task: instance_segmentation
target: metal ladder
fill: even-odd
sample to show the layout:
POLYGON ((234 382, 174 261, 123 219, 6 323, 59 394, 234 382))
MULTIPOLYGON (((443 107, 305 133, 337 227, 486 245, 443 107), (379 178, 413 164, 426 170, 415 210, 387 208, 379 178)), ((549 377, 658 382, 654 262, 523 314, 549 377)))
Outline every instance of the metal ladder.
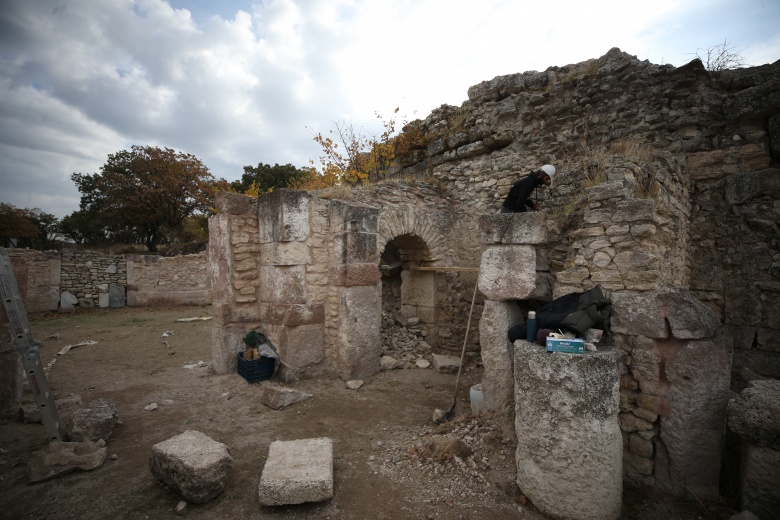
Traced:
POLYGON ((55 440, 64 441, 68 437, 61 423, 51 390, 41 362, 39 353, 42 343, 33 339, 31 334, 27 316, 9 257, 5 248, 0 247, 0 292, 10 325, 13 338, 22 360, 23 367, 34 396, 50 441, 55 440))

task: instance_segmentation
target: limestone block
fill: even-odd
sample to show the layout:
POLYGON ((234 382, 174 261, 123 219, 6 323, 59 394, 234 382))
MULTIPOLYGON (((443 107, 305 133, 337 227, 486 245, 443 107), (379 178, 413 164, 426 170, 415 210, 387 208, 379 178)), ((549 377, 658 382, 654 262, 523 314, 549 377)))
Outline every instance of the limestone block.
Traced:
POLYGON ((758 446, 764 446, 776 450, 780 450, 780 380, 757 380, 749 383, 748 387, 740 393, 738 397, 731 399, 728 406, 728 423, 730 428, 739 435, 742 440, 758 446))
POLYGON ((506 417, 513 421, 514 405, 513 347, 507 336, 507 332, 510 327, 523 321, 522 314, 518 305, 514 302, 498 302, 487 300, 484 304, 483 312, 479 322, 480 353, 484 369, 482 381, 485 406, 488 410, 497 412, 499 417, 506 417))
POLYGON ((530 299, 547 302, 551 301, 553 298, 552 294, 553 290, 552 289, 554 278, 550 273, 537 271, 536 276, 536 283, 534 289, 526 298, 530 299))
POLYGON ((365 286, 374 285, 380 281, 381 275, 377 263, 362 264, 344 264, 332 266, 329 270, 328 275, 328 280, 331 285, 343 287, 365 286))
POLYGON ((310 235, 309 213, 310 195, 304 191, 282 189, 261 195, 258 199, 258 214, 259 236, 260 243, 299 241, 306 240, 310 235))
POLYGON ((432 363, 435 370, 440 373, 447 374, 455 374, 458 372, 460 365, 460 357, 448 355, 432 354, 432 363))
POLYGON ((232 464, 232 458, 226 445, 216 441, 199 431, 189 430, 160 443, 153 445, 149 465, 152 474, 179 494, 187 501, 193 503, 205 503, 220 494, 225 488, 232 464))
POLYGON ((740 491, 742 507, 756 514, 762 519, 776 518, 780 507, 780 467, 780 451, 768 447, 760 446, 744 442, 741 454, 740 485, 740 491))
POLYGON ((264 323, 276 325, 283 325, 287 327, 297 327, 303 325, 308 325, 323 324, 325 321, 324 305, 320 303, 300 304, 264 304, 252 308, 260 310, 257 319, 264 323))
POLYGON ((401 272, 402 285, 401 283, 401 301, 403 305, 420 306, 431 308, 436 307, 435 273, 430 271, 415 271, 405 270, 401 272))
POLYGON ((498 301, 526 299, 535 289, 536 277, 535 265, 536 261, 536 252, 534 246, 520 245, 510 246, 488 246, 483 253, 481 259, 479 277, 479 289, 487 299, 498 301))
POLYGON ((265 506, 296 504, 326 500, 333 497, 333 447, 332 440, 328 438, 315 438, 289 441, 275 441, 271 443, 268 456, 261 475, 258 491, 260 503, 265 506))
POLYGON ((336 235, 333 240, 333 249, 334 261, 338 264, 367 263, 379 263, 379 251, 377 241, 377 234, 373 233, 345 232, 336 235))
POLYGON ((304 242, 296 241, 290 242, 272 242, 262 244, 260 248, 260 265, 286 266, 305 265, 311 263, 310 247, 304 242))
POLYGON ((515 424, 517 436, 517 484, 540 511, 555 518, 605 520, 619 518, 621 512, 623 441, 618 422, 619 400, 618 350, 608 349, 582 354, 547 353, 542 346, 520 341, 515 344, 515 424))
POLYGON ((322 362, 325 358, 324 335, 324 325, 320 323, 287 327, 283 327, 277 332, 279 338, 277 346, 281 360, 291 368, 295 369, 322 362))
POLYGON ((312 395, 292 388, 283 387, 271 384, 262 384, 261 391, 259 397, 260 401, 266 406, 274 410, 278 410, 313 397, 312 395))
POLYGON ((660 473, 656 475, 660 485, 681 496, 689 489, 700 499, 716 499, 719 495, 719 480, 721 457, 723 449, 727 406, 730 395, 731 349, 724 337, 717 337, 709 340, 688 341, 676 357, 666 361, 665 374, 669 386, 665 393, 665 413, 661 417, 660 435, 669 457, 669 474, 660 473))
POLYGON ((664 338, 668 335, 665 322, 659 308, 657 294, 652 292, 646 293, 639 293, 624 291, 613 292, 611 296, 612 304, 611 327, 613 332, 635 335, 641 335, 653 338, 664 338))
POLYGON ((112 401, 104 398, 99 398, 91 402, 85 407, 73 413, 68 424, 67 428, 70 440, 75 442, 86 441, 91 441, 95 442, 101 440, 108 441, 118 420, 118 416, 115 405, 112 401))
POLYGON ((533 245, 546 243, 547 237, 547 218, 545 213, 539 212, 525 212, 523 213, 491 214, 483 214, 479 216, 479 238, 481 243, 489 245, 497 244, 520 245, 533 245))
POLYGON ((102 308, 106 308, 109 307, 109 297, 108 293, 99 293, 98 296, 98 306, 102 308))
POLYGON ((107 456, 107 449, 104 442, 64 442, 53 440, 46 445, 43 449, 33 452, 28 467, 28 473, 31 482, 37 482, 59 476, 77 470, 83 470, 87 471, 101 467, 107 456))
POLYGON ((735 146, 724 149, 719 149, 703 152, 689 153, 687 157, 688 169, 693 180, 714 179, 733 173, 759 170, 765 168, 769 163, 769 158, 764 144, 746 144, 742 146, 735 146))
POLYGON ((264 302, 286 304, 303 304, 307 303, 306 285, 306 270, 305 266, 297 265, 299 266, 261 266, 260 271, 260 299, 264 302))
POLYGON ((378 216, 379 212, 378 208, 372 207, 362 203, 340 200, 330 200, 329 217, 331 231, 337 233, 345 232, 376 233, 378 226, 378 216))
POLYGON ((366 379, 380 371, 379 361, 382 351, 380 336, 381 310, 381 286, 377 285, 339 288, 337 356, 337 371, 343 380, 360 379, 366 379))
POLYGON ((242 215, 253 211, 255 199, 249 196, 230 192, 218 192, 215 197, 215 204, 219 214, 242 215))
MULTIPOLYGON (((214 302, 233 302, 231 271, 232 259, 229 241, 230 233, 230 214, 220 213, 208 219, 209 232, 208 261, 208 276, 212 290, 212 297, 214 302)), ((130 286, 137 283, 128 262, 128 305, 132 307, 130 286)))
POLYGON ((121 308, 125 306, 125 291, 124 287, 114 284, 108 284, 108 306, 111 308, 121 308))
POLYGON ((237 370, 237 352, 246 350, 243 341, 244 336, 251 330, 257 330, 262 324, 249 322, 233 324, 226 324, 215 320, 212 325, 212 367, 217 374, 222 374, 235 373, 237 370))
POLYGON ((659 294, 658 301, 662 316, 668 320, 673 337, 681 339, 701 339, 713 337, 717 334, 720 324, 718 319, 710 309, 688 291, 682 290, 673 293, 659 294))
POLYGON ((725 287, 725 313, 726 323, 738 325, 745 325, 758 326, 763 325, 762 320, 762 305, 759 293, 751 282, 740 280, 729 280, 725 287))

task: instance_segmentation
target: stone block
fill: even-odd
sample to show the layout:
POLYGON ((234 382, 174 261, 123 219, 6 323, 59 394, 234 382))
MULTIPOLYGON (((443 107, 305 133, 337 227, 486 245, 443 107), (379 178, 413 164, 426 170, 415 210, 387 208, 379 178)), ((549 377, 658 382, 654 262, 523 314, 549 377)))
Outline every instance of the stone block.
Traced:
POLYGON ((728 425, 745 442, 774 449, 780 451, 780 380, 756 380, 749 383, 748 387, 740 393, 738 397, 731 399, 728 405, 728 425))
POLYGON ((306 283, 306 270, 305 266, 261 266, 260 271, 260 298, 262 302, 285 304, 307 304, 306 283))
POLYGON ((87 471, 101 467, 107 456, 107 449, 104 442, 64 442, 53 440, 46 445, 43 449, 33 452, 28 467, 28 474, 31 482, 38 482, 59 476, 77 470, 87 471))
POLYGON ((336 348, 337 367, 340 377, 345 380, 358 379, 366 379, 380 371, 379 361, 382 351, 380 335, 381 311, 381 286, 377 284, 372 286, 343 287, 339 289, 338 326, 338 336, 336 348))
POLYGON ((258 213, 259 239, 261 244, 273 242, 305 241, 310 235, 309 213, 310 195, 305 191, 280 189, 261 195, 258 199, 258 213))
POLYGON ((744 204, 754 199, 766 196, 769 193, 775 193, 780 192, 780 169, 774 168, 769 168, 758 171, 742 172, 728 176, 725 181, 725 198, 728 203, 733 204, 744 204))
POLYGON ((153 445, 149 465, 152 474, 189 502, 198 504, 206 502, 219 495, 225 488, 232 464, 232 459, 227 446, 212 439, 202 432, 192 430, 188 430, 167 440, 153 445))
POLYGON ((309 365, 321 363, 325 359, 324 332, 324 324, 301 325, 289 327, 286 326, 277 331, 278 337, 278 349, 281 360, 292 369, 302 368, 309 365))
POLYGON ((611 327, 613 332, 634 335, 640 335, 652 338, 666 338, 668 334, 665 322, 658 304, 658 296, 655 292, 643 293, 638 293, 626 291, 612 292, 611 298, 612 304, 611 327))
POLYGON ((418 306, 432 308, 436 306, 435 273, 430 271, 415 271, 405 270, 401 272, 401 301, 403 305, 418 306))
POLYGON ((73 413, 68 424, 67 428, 70 440, 76 442, 87 441, 91 441, 95 442, 101 440, 108 441, 118 420, 118 416, 115 405, 112 401, 104 398, 99 398, 91 402, 83 408, 73 413))
POLYGON ((668 385, 664 397, 665 412, 661 417, 660 437, 664 444, 669 458, 669 473, 657 475, 663 486, 681 497, 689 490, 702 500, 716 499, 719 495, 719 480, 721 457, 723 451, 727 404, 730 396, 731 350, 725 338, 717 337, 709 340, 687 341, 677 356, 665 362, 665 374, 668 385))
POLYGON ((332 285, 343 287, 368 286, 377 284, 381 280, 381 275, 377 263, 369 263, 367 264, 344 264, 333 266, 329 269, 328 278, 328 282, 332 285))
POLYGON ((604 520, 620 518, 622 503, 622 486, 623 441, 618 422, 619 402, 619 355, 617 349, 606 349, 584 354, 549 353, 541 346, 520 341, 515 344, 515 424, 517 436, 516 466, 518 486, 542 513, 556 518, 604 520))
POLYGON ((369 263, 379 263, 379 251, 377 241, 377 234, 373 233, 345 232, 336 235, 333 240, 333 254, 335 263, 340 264, 369 263))
POLYGON ((759 170, 765 168, 770 161, 764 144, 744 144, 746 145, 687 154, 688 169, 693 180, 712 179, 720 178, 733 173, 759 170))
MULTIPOLYGON (((220 213, 208 219, 209 235, 208 258, 208 276, 212 290, 212 302, 233 302, 232 278, 232 260, 230 242, 230 214, 220 213)), ((136 284, 135 278, 128 262, 128 305, 132 306, 130 285, 136 284)))
POLYGON ((702 339, 714 337, 718 332, 720 325, 718 318, 706 305, 687 291, 683 290, 671 293, 661 294, 657 297, 662 316, 668 320, 672 337, 682 339, 702 339))
POLYGON ((478 282, 480 291, 484 294, 486 298, 495 301, 518 300, 525 299, 534 291, 536 282, 536 252, 533 246, 513 245, 515 246, 488 246, 482 255, 478 282))
POLYGON ((121 308, 125 306, 125 291, 124 287, 114 284, 109 284, 108 289, 108 307, 113 308, 121 308))
MULTIPOLYGON (((323 324, 325 320, 324 304, 319 303, 301 304, 267 304, 263 303, 257 307, 253 306, 252 310, 259 310, 256 319, 265 323, 275 325, 283 325, 287 327, 297 327, 303 325, 310 325, 323 324)), ((251 320, 230 320, 233 321, 253 321, 251 320)))
POLYGON ((268 457, 261 475, 258 493, 260 503, 265 506, 273 506, 322 501, 333 497, 333 444, 330 438, 315 438, 289 441, 275 441, 270 445, 268 457))
POLYGON ((339 233, 345 232, 376 233, 378 226, 379 209, 362 203, 340 200, 331 200, 329 210, 330 228, 332 232, 339 233))
POLYGON ((780 461, 780 451, 767 447, 754 445, 749 443, 744 443, 741 454, 740 487, 741 503, 743 508, 755 513, 762 519, 776 518, 780 508, 780 461))
POLYGON ((266 406, 274 410, 278 410, 313 397, 312 395, 292 388, 283 387, 271 384, 262 384, 261 391, 259 397, 260 402, 266 406))
POLYGON ((222 374, 235 373, 237 370, 237 352, 246 350, 243 341, 244 336, 251 330, 256 330, 262 324, 249 322, 244 323, 228 324, 222 323, 218 321, 214 321, 212 327, 212 367, 217 374, 222 374))
POLYGON ((445 374, 455 374, 458 372, 460 365, 460 357, 448 355, 432 354, 432 359, 433 367, 437 372, 445 374))
POLYGON ((499 417, 505 417, 513 421, 514 405, 513 347, 508 338, 507 332, 510 327, 523 321, 522 314, 518 305, 514 302, 498 302, 486 300, 479 323, 480 354, 484 368, 482 380, 485 407, 490 411, 497 412, 499 417))
POLYGON ((546 243, 547 237, 547 218, 544 212, 525 212, 523 213, 491 214, 483 214, 479 216, 479 238, 481 243, 489 245, 499 244, 516 245, 534 245, 546 243))
POLYGON ((252 197, 235 193, 222 191, 224 192, 218 192, 215 196, 215 204, 219 214, 223 214, 240 215, 252 212, 254 209, 254 205, 255 199, 252 197))
POLYGON ((260 265, 286 266, 305 265, 311 263, 310 247, 304 242, 296 241, 290 242, 272 242, 262 244, 260 248, 260 265))

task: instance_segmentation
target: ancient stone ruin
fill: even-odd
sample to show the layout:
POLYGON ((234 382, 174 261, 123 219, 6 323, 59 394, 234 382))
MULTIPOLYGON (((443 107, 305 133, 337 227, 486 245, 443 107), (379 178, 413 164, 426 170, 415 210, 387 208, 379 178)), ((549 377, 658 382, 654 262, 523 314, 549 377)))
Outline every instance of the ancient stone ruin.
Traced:
MULTIPOLYGON (((611 330, 603 349, 615 349, 616 369, 602 373, 604 389, 618 388, 615 414, 598 412, 610 431, 621 431, 622 457, 605 456, 608 475, 620 474, 625 481, 703 499, 718 497, 728 400, 755 379, 780 378, 780 168, 780 64, 710 74, 697 59, 682 67, 654 65, 612 48, 604 57, 577 64, 494 78, 469 89, 468 100, 461 107, 443 106, 403 129, 412 144, 386 179, 367 187, 312 193, 280 190, 254 198, 226 193, 218 195, 218 215, 210 221, 209 263, 215 319, 213 331, 214 368, 221 373, 233 372, 246 330, 263 330, 278 348, 286 381, 335 373, 344 380, 368 378, 380 371, 382 311, 411 322, 435 353, 459 351, 475 284, 479 287, 475 316, 480 332, 467 347, 483 361, 486 406, 506 419, 512 435, 530 435, 512 426, 512 414, 531 410, 514 378, 521 342, 513 349, 506 337, 507 328, 523 319, 526 311, 554 298, 600 286, 613 302, 611 330), (559 169, 552 187, 537 194, 543 213, 498 215, 501 204, 513 182, 547 162, 559 169)), ((598 513, 613 517, 612 505, 598 513)))

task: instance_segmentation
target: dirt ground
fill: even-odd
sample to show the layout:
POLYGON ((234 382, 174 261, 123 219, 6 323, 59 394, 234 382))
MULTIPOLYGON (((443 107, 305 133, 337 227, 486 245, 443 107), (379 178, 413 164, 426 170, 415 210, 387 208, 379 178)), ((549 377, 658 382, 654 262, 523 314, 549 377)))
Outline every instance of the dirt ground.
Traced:
MULTIPOLYGON (((180 497, 152 477, 148 465, 152 445, 192 428, 228 446, 234 461, 225 493, 203 505, 189 505, 185 516, 195 519, 231 518, 252 519, 545 519, 515 485, 513 448, 490 417, 471 417, 467 389, 481 380, 481 366, 472 362, 462 377, 455 421, 436 427, 430 419, 435 408, 449 408, 456 376, 440 374, 431 369, 394 370, 376 375, 355 392, 338 379, 304 381, 290 385, 314 396, 277 412, 258 403, 259 384, 250 385, 237 375, 215 375, 211 369, 211 321, 180 322, 176 319, 210 315, 210 307, 181 307, 162 309, 92 309, 69 314, 29 316, 34 338, 45 341, 41 357, 44 365, 56 359, 47 376, 57 398, 79 395, 84 405, 101 396, 114 401, 121 419, 108 442, 109 453, 117 455, 97 470, 71 473, 40 483, 30 483, 26 472, 30 454, 47 442, 43 425, 8 422, 0 425, 0 517, 11 519, 171 519, 180 497), (329 436, 334 442, 334 499, 321 503, 269 508, 258 505, 257 488, 271 441, 329 436), (57 356, 64 346, 88 340, 98 341, 57 356), (153 412, 143 409, 153 401, 160 407, 153 412)), ((706 504, 628 489, 625 493, 623 519, 651 520, 724 519, 734 512, 717 504, 706 504)))

